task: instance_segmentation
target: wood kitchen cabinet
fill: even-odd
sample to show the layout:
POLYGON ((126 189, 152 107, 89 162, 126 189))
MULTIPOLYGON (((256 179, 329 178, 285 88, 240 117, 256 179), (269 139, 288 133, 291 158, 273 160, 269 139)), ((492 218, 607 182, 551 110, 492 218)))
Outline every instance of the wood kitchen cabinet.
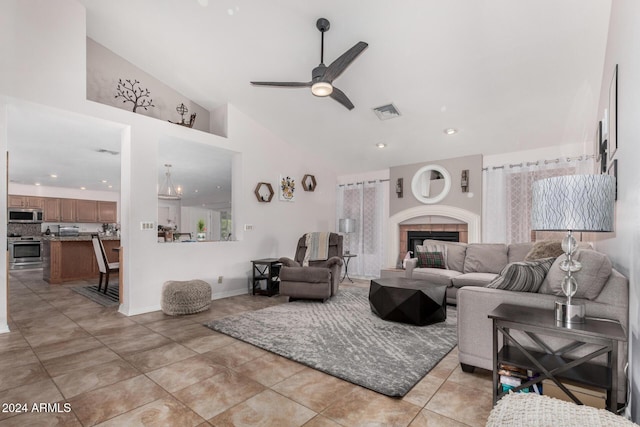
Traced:
POLYGON ((25 196, 13 195, 8 195, 8 207, 27 208, 36 208, 43 209, 44 205, 44 198, 40 197, 25 196))
POLYGON ((98 221, 97 208, 97 201, 93 200, 75 200, 76 204, 76 221, 79 222, 90 223, 94 223, 98 221))
MULTIPOLYGON (((92 241, 88 238, 71 238, 65 239, 57 238, 45 239, 43 242, 43 279, 51 284, 59 284, 71 281, 84 280, 94 280, 97 282, 99 275, 99 270, 95 256, 92 241)), ((120 246, 120 240, 102 239, 109 262, 115 262, 119 261, 119 254, 112 249, 120 246)))
POLYGON ((60 220, 63 222, 76 222, 76 199, 60 199, 60 220))
POLYGON ((27 197, 26 199, 26 203, 28 208, 34 208, 43 209, 44 207, 44 200, 46 200, 42 197, 27 197))
POLYGON ((54 198, 44 198, 43 219, 44 222, 57 222, 61 220, 61 208, 60 199, 54 198))
POLYGON ((117 223, 117 202, 101 201, 97 201, 97 210, 98 222, 105 223, 117 223))

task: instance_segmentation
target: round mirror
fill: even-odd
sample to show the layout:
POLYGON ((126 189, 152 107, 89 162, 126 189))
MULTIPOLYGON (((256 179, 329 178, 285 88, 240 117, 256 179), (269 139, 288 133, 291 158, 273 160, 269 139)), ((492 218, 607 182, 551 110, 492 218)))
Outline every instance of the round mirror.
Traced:
POLYGON ((450 190, 451 186, 451 177, 449 173, 445 168, 438 165, 427 165, 418 170, 413 177, 411 184, 411 189, 415 198, 422 203, 427 204, 432 204, 440 202, 446 197, 450 190), (443 180, 443 187, 439 194, 432 195, 432 185, 435 181, 439 181, 443 180))

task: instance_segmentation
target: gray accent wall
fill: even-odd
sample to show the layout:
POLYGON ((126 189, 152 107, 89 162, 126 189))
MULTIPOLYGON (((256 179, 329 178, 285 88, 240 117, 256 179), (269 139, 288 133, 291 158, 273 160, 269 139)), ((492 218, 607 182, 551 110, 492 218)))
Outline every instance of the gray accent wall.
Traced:
MULTIPOLYGON (((439 204, 457 207, 482 215, 482 155, 476 155, 397 166, 390 168, 390 204, 389 215, 392 216, 397 213, 418 206, 424 206, 414 196, 411 191, 411 182, 416 172, 422 167, 428 165, 438 165, 445 168, 450 173, 452 181, 449 193, 439 204), (469 193, 462 193, 461 186, 461 172, 466 169, 470 170, 469 193), (398 198, 396 192, 396 182, 398 178, 403 178, 404 193, 402 198, 398 198), (472 192, 474 197, 467 197, 472 192)), ((432 181, 432 194, 438 194, 442 188, 442 184, 437 181, 432 181)))

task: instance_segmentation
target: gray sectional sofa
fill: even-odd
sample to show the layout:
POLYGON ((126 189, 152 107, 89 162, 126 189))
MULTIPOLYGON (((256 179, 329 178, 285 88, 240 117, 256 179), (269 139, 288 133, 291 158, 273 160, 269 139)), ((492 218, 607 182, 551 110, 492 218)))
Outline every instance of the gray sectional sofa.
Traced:
MULTIPOLYGON (((425 241, 429 243, 446 244, 448 253, 447 270, 429 268, 425 269, 417 268, 414 259, 407 263, 406 276, 428 280, 432 283, 447 284, 447 303, 457 303, 458 355, 463 370, 470 371, 475 367, 491 370, 493 362, 492 337, 492 323, 487 315, 499 305, 505 303, 553 310, 556 300, 564 298, 560 288, 560 283, 565 273, 558 267, 565 255, 559 256, 551 266, 537 292, 515 292, 510 290, 487 288, 486 285, 499 275, 502 268, 511 262, 524 260, 534 244, 528 243, 507 245, 493 244, 471 244, 425 241)), ((628 279, 614 269, 607 256, 594 250, 581 248, 576 254, 576 259, 582 263, 583 269, 574 274, 578 282, 578 291, 574 299, 585 303, 587 316, 620 321, 628 336, 629 298, 629 288, 628 279)), ((624 373, 628 357, 627 342, 618 344, 618 401, 622 404, 626 399, 627 382, 624 373)), ((560 348, 569 343, 556 338, 545 337, 545 342, 553 348, 560 348)), ((536 348, 535 342, 514 330, 514 334, 526 347, 536 348)), ((574 352, 573 356, 578 357, 593 351, 593 346, 585 346, 574 352)), ((595 360, 605 365, 606 359, 604 355, 595 360)))

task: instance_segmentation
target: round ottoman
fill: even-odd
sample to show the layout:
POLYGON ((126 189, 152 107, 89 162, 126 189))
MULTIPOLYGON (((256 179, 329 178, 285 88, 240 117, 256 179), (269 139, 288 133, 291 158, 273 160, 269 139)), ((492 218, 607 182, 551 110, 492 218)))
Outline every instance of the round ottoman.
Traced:
POLYGON ((206 310, 210 307, 212 294, 210 285, 206 282, 201 280, 190 280, 188 281, 168 281, 163 284, 161 302, 161 308, 164 313, 168 315, 181 315, 198 313, 206 310))

